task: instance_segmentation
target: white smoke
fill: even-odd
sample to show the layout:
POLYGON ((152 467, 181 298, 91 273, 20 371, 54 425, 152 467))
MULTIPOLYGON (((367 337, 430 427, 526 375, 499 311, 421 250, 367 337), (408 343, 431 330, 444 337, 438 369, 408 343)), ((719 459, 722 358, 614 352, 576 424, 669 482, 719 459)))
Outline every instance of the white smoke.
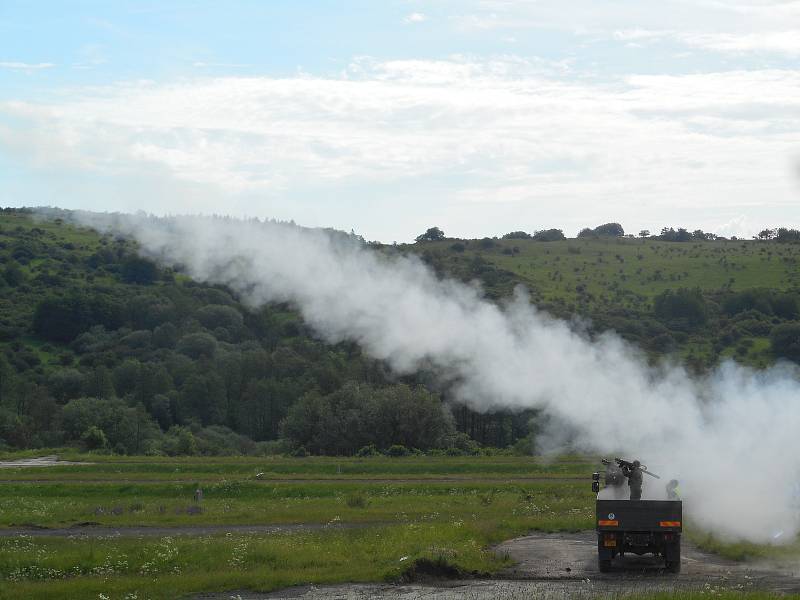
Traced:
POLYGON ((641 353, 615 335, 605 334, 594 342, 532 306, 521 289, 504 308, 482 298, 479 289, 437 277, 415 257, 388 256, 328 232, 268 222, 199 217, 158 219, 140 216, 81 214, 80 221, 97 229, 133 236, 147 254, 168 264, 181 263, 194 279, 228 285, 250 303, 291 302, 318 333, 328 341, 355 340, 370 356, 386 361, 396 372, 405 373, 432 366, 454 379, 457 397, 475 408, 542 408, 554 423, 566 423, 580 445, 606 454, 624 450, 630 459, 637 458, 663 477, 660 481, 645 477, 645 496, 660 496, 668 479, 679 478, 687 512, 705 529, 755 541, 766 541, 777 531, 797 533, 798 519, 790 492, 800 472, 800 387, 795 370, 785 365, 760 373, 726 362, 705 379, 693 379, 678 365, 649 366, 641 353))

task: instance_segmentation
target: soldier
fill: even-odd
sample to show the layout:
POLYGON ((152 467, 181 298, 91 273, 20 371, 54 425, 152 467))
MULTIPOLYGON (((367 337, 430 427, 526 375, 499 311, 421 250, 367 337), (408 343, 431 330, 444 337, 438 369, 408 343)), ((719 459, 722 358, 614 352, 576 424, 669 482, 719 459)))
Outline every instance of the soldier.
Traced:
POLYGON ((622 467, 623 475, 628 478, 628 483, 630 490, 630 500, 640 500, 642 492, 642 477, 641 464, 639 460, 634 460, 631 466, 624 464, 622 467))
POLYGON ((680 495, 679 484, 678 480, 673 479, 666 485, 667 496, 668 500, 679 500, 681 499, 680 495))

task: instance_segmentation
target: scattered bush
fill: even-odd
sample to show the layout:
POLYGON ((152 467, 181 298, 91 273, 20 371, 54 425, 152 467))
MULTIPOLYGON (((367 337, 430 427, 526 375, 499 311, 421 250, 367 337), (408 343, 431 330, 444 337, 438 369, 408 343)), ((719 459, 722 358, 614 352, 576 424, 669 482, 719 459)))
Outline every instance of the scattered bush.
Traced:
POLYGON ((411 453, 408 448, 402 445, 396 444, 389 447, 386 451, 386 455, 392 457, 405 457, 410 455, 411 453))

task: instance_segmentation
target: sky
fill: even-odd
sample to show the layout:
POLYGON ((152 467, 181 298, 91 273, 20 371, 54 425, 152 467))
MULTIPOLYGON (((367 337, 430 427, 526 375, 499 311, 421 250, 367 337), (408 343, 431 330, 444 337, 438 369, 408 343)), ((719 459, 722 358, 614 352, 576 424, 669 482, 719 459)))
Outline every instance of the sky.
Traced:
POLYGON ((560 227, 570 237, 582 227, 617 221, 630 233, 672 226, 749 237, 765 227, 800 225, 800 0, 432 0, 332 1, 314 0, 109 2, 0 0, 0 204, 165 214, 204 213, 293 220, 300 224, 353 230, 370 240, 407 242, 433 225, 452 237, 480 237, 560 227))

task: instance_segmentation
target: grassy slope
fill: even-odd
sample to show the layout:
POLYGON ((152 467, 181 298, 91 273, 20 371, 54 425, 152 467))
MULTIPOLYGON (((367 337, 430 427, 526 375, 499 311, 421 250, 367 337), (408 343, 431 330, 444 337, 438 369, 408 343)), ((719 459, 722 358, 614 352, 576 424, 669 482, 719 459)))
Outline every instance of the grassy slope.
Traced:
MULTIPOLYGON (((480 240, 463 241, 465 248, 462 252, 454 249, 454 239, 405 247, 421 255, 441 272, 451 272, 468 281, 477 273, 490 283, 486 287, 488 295, 494 298, 507 295, 519 283, 529 290, 534 303, 562 318, 576 315, 600 322, 603 328, 636 328, 641 318, 652 319, 652 298, 668 289, 699 288, 712 301, 717 294, 754 288, 766 288, 779 291, 794 290, 800 287, 800 245, 748 240, 680 243, 625 238, 573 239, 555 242, 538 242, 530 240, 495 240, 492 248, 483 248, 480 240), (476 262, 485 263, 486 267, 476 267, 476 262)), ((767 337, 751 335, 729 342, 717 353, 712 348, 720 332, 720 323, 712 320, 707 326, 680 338, 676 350, 680 358, 710 366, 723 358, 731 358, 757 368, 767 367, 775 360, 767 337)), ((630 340, 635 344, 646 342, 648 335, 638 337, 630 340)), ((660 355, 664 351, 650 348, 660 355)))
MULTIPOLYGON (((497 240, 493 248, 483 249, 477 240, 464 241, 466 248, 463 252, 452 250, 453 240, 404 246, 406 251, 434 257, 431 261, 442 274, 451 274, 466 280, 475 278, 474 261, 479 258, 501 275, 495 278, 479 271, 477 277, 483 279, 490 296, 497 297, 509 294, 515 285, 521 283, 530 290, 534 301, 561 316, 579 314, 593 318, 600 313, 625 309, 640 314, 649 314, 653 297, 668 288, 697 287, 709 293, 758 287, 785 290, 800 287, 800 271, 797 267, 800 245, 738 241, 672 243, 622 238, 537 242, 530 240, 497 240)), ((55 256, 36 257, 22 265, 28 284, 17 288, 4 288, 0 294, 0 327, 10 327, 23 331, 24 350, 36 354, 41 361, 40 370, 46 373, 58 365, 59 356, 68 350, 58 344, 46 343, 29 333, 33 310, 43 291, 48 291, 36 279, 56 275, 63 278, 57 287, 106 286, 117 295, 124 296, 140 290, 101 270, 91 272, 84 265, 86 259, 101 247, 101 237, 92 231, 50 221, 35 221, 30 216, 5 212, 0 214, 0 246, 13 250, 18 240, 7 234, 17 228, 41 230, 37 241, 49 248, 56 248, 55 256)), ((767 338, 754 338, 747 354, 737 358, 756 366, 764 366, 771 361, 767 338)), ((712 338, 706 333, 701 333, 680 347, 684 357, 692 353, 707 355, 712 338)), ((733 346, 722 351, 722 356, 732 356, 733 346)), ((158 287, 175 285, 158 281, 158 287)))
POLYGON ((426 250, 442 253, 454 264, 470 262, 477 255, 500 268, 512 273, 540 299, 548 303, 579 303, 577 287, 583 285, 598 304, 612 304, 618 306, 639 307, 664 290, 679 287, 698 287, 706 292, 729 288, 735 290, 762 287, 784 290, 800 285, 800 271, 797 267, 800 245, 739 241, 673 243, 648 240, 620 238, 616 239, 573 239, 555 242, 537 242, 530 240, 499 240, 494 248, 482 251, 478 241, 470 241, 463 253, 452 250, 453 240, 422 244, 426 250), (503 248, 519 248, 519 253, 511 255, 503 254, 503 248))

